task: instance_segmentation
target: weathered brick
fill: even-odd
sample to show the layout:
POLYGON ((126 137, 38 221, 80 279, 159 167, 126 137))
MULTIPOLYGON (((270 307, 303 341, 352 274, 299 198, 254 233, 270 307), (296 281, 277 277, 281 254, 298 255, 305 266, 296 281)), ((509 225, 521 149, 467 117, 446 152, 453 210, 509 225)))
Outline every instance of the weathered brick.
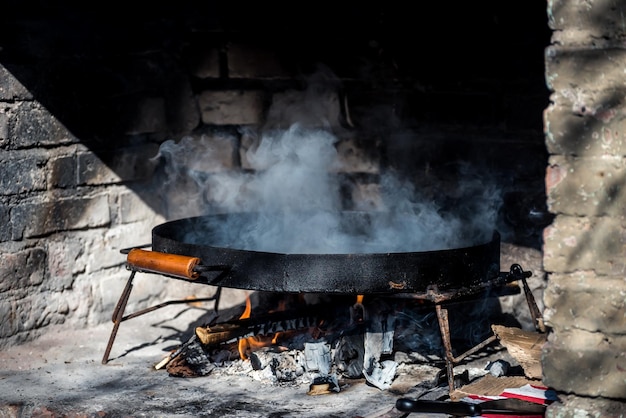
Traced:
POLYGON ((11 153, 5 152, 0 161, 0 195, 11 195, 36 191, 41 191, 46 189, 46 160, 44 156, 40 155, 36 155, 28 156, 21 153, 18 155, 11 153))
POLYGON ((149 177, 152 173, 156 163, 151 159, 158 154, 158 147, 154 144, 143 144, 145 145, 124 148, 120 149, 113 153, 109 152, 99 155, 89 152, 78 154, 78 169, 77 180, 79 185, 96 185, 113 184, 127 181, 145 179, 149 177))
POLYGON ((186 79, 179 83, 176 89, 176 95, 172 94, 172 97, 168 97, 167 106, 168 127, 170 131, 185 134, 191 132, 200 125, 201 118, 196 96, 188 80, 186 79))
POLYGON ((0 242, 4 242, 10 240, 12 235, 12 230, 10 222, 10 211, 8 206, 0 204, 0 242))
POLYGON ((578 397, 571 395, 560 394, 559 398, 559 402, 554 402, 547 407, 545 418, 581 418, 586 417, 623 418, 625 407, 624 401, 617 399, 607 399, 596 397, 578 397))
POLYGON ((27 100, 32 100, 33 97, 29 90, 4 66, 0 64, 0 101, 27 100))
POLYGON ((264 128, 269 130, 276 129, 287 129, 296 124, 305 128, 314 128, 340 130, 340 109, 339 98, 337 92, 329 89, 320 89, 319 91, 312 89, 307 91, 293 90, 277 93, 272 96, 272 101, 267 113, 267 116, 264 128))
POLYGON ((586 2, 582 4, 563 0, 552 0, 547 3, 548 24, 557 34, 562 42, 569 39, 572 41, 584 36, 588 42, 604 38, 617 38, 626 34, 626 29, 623 24, 622 13, 623 3, 618 0, 598 0, 586 2), (565 36, 560 32, 567 32, 565 36), (574 37, 577 33, 582 35, 574 37))
POLYGON ((619 219, 604 217, 599 218, 570 216, 559 215, 555 217, 553 223, 544 230, 544 267, 546 272, 567 273, 578 271, 594 270, 598 275, 619 275, 626 271, 626 260, 624 256, 626 252, 626 229, 619 219))
POLYGON ((11 253, 0 254, 0 293, 5 292, 11 289, 22 289, 27 287, 40 285, 46 276, 46 259, 47 255, 44 249, 40 248, 33 248, 11 253))
POLYGON ((76 274, 82 272, 86 269, 85 254, 85 246, 83 240, 74 236, 70 237, 62 237, 62 239, 53 239, 47 240, 48 268, 50 278, 46 283, 46 289, 61 292, 61 291, 71 289, 76 274))
POLYGON ((13 336, 17 331, 17 322, 14 318, 13 307, 15 304, 15 302, 4 298, 0 300, 0 315, 2 315, 3 321, 0 321, 0 341, 4 340, 8 337, 13 336))
POLYGON ((377 152, 375 153, 370 149, 361 146, 354 138, 341 140, 336 145, 338 156, 339 166, 338 170, 347 173, 359 173, 380 174, 380 156, 377 152))
POLYGON ((96 196, 89 198, 76 198, 60 200, 52 202, 27 203, 14 207, 11 211, 11 220, 13 228, 13 239, 18 239, 40 236, 59 231, 105 226, 110 223, 109 205, 107 196, 96 196))
POLYGON ((167 180, 176 184, 185 177, 201 182, 201 174, 221 172, 235 167, 235 159, 238 142, 236 137, 227 133, 215 132, 188 136, 178 142, 167 141, 162 144, 159 150, 159 154, 165 161, 170 176, 167 180))
POLYGON ((9 119, 6 113, 0 113, 0 149, 7 148, 7 147, 9 143, 9 132, 8 123, 9 119))
POLYGON ((556 334, 552 333, 543 349, 542 357, 543 379, 544 384, 558 391, 573 393, 584 396, 600 396, 610 398, 623 398, 626 394, 626 380, 623 372, 626 368, 626 336, 612 336, 597 332, 590 332, 572 329, 568 331, 563 331, 556 334))
POLYGON ((71 134, 49 111, 37 104, 27 102, 17 104, 11 116, 9 127, 9 134, 12 148, 27 148, 39 146, 66 144, 78 142, 78 139, 71 134))
POLYGON ((96 155, 90 152, 79 154, 77 158, 78 169, 77 178, 78 184, 83 185, 95 185, 112 184, 121 182, 122 178, 96 155))
POLYGON ((546 308, 544 315, 547 324, 559 332, 566 331, 574 328, 592 332, 603 332, 611 334, 623 334, 626 329, 626 283, 622 276, 613 277, 599 276, 591 271, 573 273, 569 275, 551 274, 544 295, 544 301, 546 308))
POLYGON ((48 174, 48 183, 51 187, 60 188, 69 188, 77 186, 77 164, 76 157, 72 155, 73 156, 63 156, 51 159, 48 165, 49 169, 48 174))
POLYGON ((232 205, 243 197, 247 191, 244 185, 246 180, 240 175, 234 174, 232 169, 237 167, 235 159, 237 139, 231 136, 218 134, 195 138, 189 137, 177 144, 172 143, 161 149, 167 156, 166 176, 159 190, 159 194, 162 199, 166 218, 174 218, 195 216, 207 213, 210 209, 224 205, 232 205))
POLYGON ((380 185, 373 183, 360 183, 358 182, 353 185, 351 192, 351 200, 354 210, 374 211, 383 209, 384 207, 383 200, 380 191, 380 185))
POLYGON ((135 193, 122 193, 120 196, 120 220, 122 224, 147 220, 151 219, 155 219, 156 215, 154 210, 135 193))
POLYGON ((95 289, 96 291, 95 299, 102 305, 98 307, 98 310, 108 313, 112 312, 120 296, 125 284, 128 279, 129 275, 127 272, 117 272, 119 273, 103 275, 99 280, 95 281, 96 285, 95 289))
POLYGON ((275 50, 267 49, 257 45, 250 45, 239 43, 231 43, 227 50, 229 77, 234 78, 280 78, 289 77, 288 73, 281 64, 275 50))
POLYGON ((260 138, 254 133, 244 132, 241 137, 240 145, 239 150, 239 157, 242 168, 249 170, 257 168, 254 164, 249 161, 248 157, 248 153, 254 153, 259 145, 260 138))
POLYGON ((210 78, 216 78, 220 76, 220 58, 219 49, 215 47, 210 47, 200 51, 195 51, 194 56, 196 57, 197 61, 192 71, 193 75, 201 79, 210 78))
POLYGON ((98 235, 94 234, 85 240, 84 248, 85 248, 87 271, 89 273, 121 265, 125 260, 125 256, 119 253, 121 249, 150 244, 151 240, 151 230, 157 222, 150 220, 107 228, 103 233, 98 235))
POLYGON ((27 338, 29 333, 36 329, 44 327, 53 323, 56 324, 63 323, 64 319, 64 315, 59 315, 59 304, 64 303, 63 298, 57 294, 44 297, 38 292, 34 292, 20 298, 4 300, 0 301, 0 313, 3 313, 3 320, 0 324, 0 346, 2 346, 6 337, 13 337, 14 341, 27 338))
MULTIPOLYGON (((93 286, 92 290, 94 301, 90 315, 91 319, 98 322, 110 321, 110 316, 116 304, 129 277, 129 273, 125 271, 111 273, 103 271, 97 274, 93 274, 91 282, 93 286)), ((172 286, 171 279, 156 275, 146 274, 139 273, 136 277, 133 283, 134 287, 126 309, 127 314, 163 301, 157 297, 165 292, 170 296, 177 292, 173 290, 168 290, 168 288, 185 287, 185 283, 177 281, 176 286, 172 286)))
MULTIPOLYGON (((553 99, 554 103, 547 108, 544 113, 544 126, 547 150, 552 154, 560 154, 581 156, 626 155, 626 118, 623 117, 626 112, 626 108, 622 105, 615 107, 607 107, 605 103, 597 103, 591 99, 574 104, 560 95, 554 94, 553 99)), ((612 103, 611 99, 607 103, 612 103)))
POLYGON ((203 123, 211 125, 238 125, 259 124, 262 119, 264 110, 263 105, 263 93, 259 91, 250 91, 228 90, 226 91, 205 91, 201 93, 198 99, 199 106, 201 110, 201 118, 203 123))
POLYGON ((126 134, 136 134, 162 132, 167 130, 166 120, 167 121, 165 105, 165 99, 161 97, 144 97, 135 104, 133 111, 131 111, 133 118, 126 129, 126 134))
POLYGON ((546 69, 546 80, 549 88, 567 96, 572 96, 571 99, 574 103, 579 90, 612 90, 626 88, 626 78, 623 73, 623 69, 626 65, 626 49, 619 48, 607 49, 597 49, 571 48, 560 46, 551 46, 546 49, 545 55, 546 69))
POLYGON ((587 216, 620 216, 626 212, 626 191, 623 186, 626 176, 626 163, 622 157, 608 156, 578 158, 558 156, 554 156, 549 159, 549 164, 546 175, 546 190, 550 212, 570 215, 587 216))
POLYGON ((122 179, 119 175, 108 166, 95 154, 88 152, 86 153, 78 154, 78 184, 85 185, 96 185, 120 183, 122 179))

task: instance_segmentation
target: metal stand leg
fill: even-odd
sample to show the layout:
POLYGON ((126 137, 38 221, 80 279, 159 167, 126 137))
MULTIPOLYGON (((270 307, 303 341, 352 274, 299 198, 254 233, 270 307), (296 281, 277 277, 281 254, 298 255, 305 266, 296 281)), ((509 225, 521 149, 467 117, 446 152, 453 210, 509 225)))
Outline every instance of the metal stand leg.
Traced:
POLYGON ((523 288, 531 316, 533 320, 535 327, 538 332, 544 333, 546 332, 546 328, 544 323, 542 314, 539 309, 537 305, 533 294, 527 282, 526 277, 521 279, 523 286, 523 288))
POLYGON ((102 365, 108 362, 111 350, 115 340, 119 327, 122 322, 167 306, 174 304, 186 304, 194 302, 201 302, 214 301, 214 311, 217 315, 218 311, 222 288, 218 287, 214 295, 210 297, 180 300, 170 300, 124 316, 125 309, 129 299, 133 286, 133 280, 137 270, 132 270, 131 274, 116 306, 113 312, 112 319, 114 324, 105 352, 102 361, 102 365))
POLYGON ((125 309, 129 299, 129 297, 133 287, 133 281, 136 271, 133 270, 131 273, 126 285, 115 308, 112 316, 112 320, 114 324, 102 361, 102 364, 106 364, 108 362, 110 353, 119 328, 120 323, 122 322, 125 309))
POLYGON ((448 315, 448 310, 442 307, 438 302, 435 306, 443 343, 445 351, 446 361, 446 367, 448 383, 449 383, 450 393, 454 391, 455 387, 453 367, 454 359, 452 352, 451 340, 450 333, 448 315))

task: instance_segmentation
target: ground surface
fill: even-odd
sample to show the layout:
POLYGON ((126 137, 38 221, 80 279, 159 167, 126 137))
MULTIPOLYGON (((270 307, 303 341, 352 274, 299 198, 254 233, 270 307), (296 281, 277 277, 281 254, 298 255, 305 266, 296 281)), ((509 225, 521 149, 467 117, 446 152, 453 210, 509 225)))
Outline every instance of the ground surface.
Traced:
POLYGON ((381 416, 378 412, 391 409, 399 396, 366 385, 360 381, 345 387, 337 394, 318 396, 308 396, 305 389, 287 386, 281 387, 256 381, 245 375, 214 379, 210 376, 192 379, 173 378, 164 370, 154 370, 153 366, 186 337, 190 323, 197 319, 198 311, 185 310, 177 317, 175 308, 167 308, 122 323, 108 365, 102 365, 101 361, 112 325, 106 324, 82 330, 55 329, 34 342, 0 351, 0 417, 23 416, 79 416, 240 417, 340 417, 381 416))

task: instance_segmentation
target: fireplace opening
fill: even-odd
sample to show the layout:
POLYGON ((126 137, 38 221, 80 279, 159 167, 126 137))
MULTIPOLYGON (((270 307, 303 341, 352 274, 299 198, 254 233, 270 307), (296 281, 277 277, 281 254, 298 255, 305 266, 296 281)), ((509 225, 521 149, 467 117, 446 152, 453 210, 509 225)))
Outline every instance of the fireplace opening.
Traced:
MULTIPOLYGON (((589 313, 597 295, 611 311, 607 318, 621 317, 621 224, 610 217, 620 212, 621 165, 606 155, 621 156, 621 102, 620 56, 622 32, 615 3, 589 4, 585 12, 572 12, 564 2, 430 4, 418 13, 397 2, 372 5, 321 4, 285 14, 265 5, 182 2, 123 12, 109 4, 71 5, 10 2, 0 17, 0 220, 1 313, 7 320, 0 328, 0 346, 10 348, 35 342, 54 327, 84 330, 122 320, 128 312, 142 312, 178 296, 221 305, 179 333, 160 370, 182 362, 194 336, 218 334, 219 327, 275 326, 274 319, 294 314, 282 335, 242 335, 235 347, 231 341, 199 347, 204 356, 229 356, 230 371, 209 358, 214 377, 244 367, 258 375, 270 365, 272 380, 297 375, 298 360, 318 364, 331 356, 331 366, 351 370, 346 356, 335 361, 338 346, 352 352, 352 340, 342 341, 326 315, 348 329, 368 327, 367 317, 394 329, 396 353, 370 351, 389 342, 389 333, 363 331, 358 338, 372 343, 358 355, 372 359, 369 369, 359 360, 359 370, 385 388, 392 370, 425 360, 436 366, 422 378, 450 392, 450 382, 464 376, 454 359, 490 338, 467 362, 511 354, 513 344, 541 333, 544 310, 552 339, 547 346, 548 381, 565 397, 622 399, 616 380, 622 359, 608 354, 621 343, 619 324, 589 313), (179 221, 254 212, 256 221, 210 231, 222 254, 263 252, 256 275, 239 274, 240 258, 225 264, 190 250, 206 244, 203 237, 154 240, 153 229, 179 221), (477 265, 460 256, 440 263, 456 275, 436 268, 409 268, 411 253, 450 251, 490 244, 498 236, 498 250, 477 265), (586 383, 572 375, 570 365, 579 345, 586 360, 594 350, 580 341, 594 341, 600 348, 602 377, 586 383), (174 270, 161 271, 136 250, 180 256, 174 270), (348 238, 338 214, 387 214, 361 222, 348 238), (254 298, 295 299, 296 309, 268 307, 254 298), (332 279, 331 268, 342 273, 340 283, 323 289, 308 277, 332 279), (607 283, 612 295, 598 295, 602 286, 589 286, 594 279, 607 283), (246 296, 252 297, 252 316, 241 318, 246 296), (290 344, 285 336, 300 343, 301 352, 281 351, 290 344), (385 266, 380 282, 373 285, 371 271, 385 266), (452 351, 446 348, 444 323, 450 326, 452 351), (495 284, 504 294, 474 292, 495 284), (165 276, 165 280, 144 281, 144 272, 165 276), (293 270, 288 262, 299 257, 302 264, 293 270)), ((310 391, 344 392, 341 379, 329 374, 312 377, 310 391)), ((134 321, 122 325, 120 339, 134 321)), ((127 349, 116 361, 131 357, 127 349)))

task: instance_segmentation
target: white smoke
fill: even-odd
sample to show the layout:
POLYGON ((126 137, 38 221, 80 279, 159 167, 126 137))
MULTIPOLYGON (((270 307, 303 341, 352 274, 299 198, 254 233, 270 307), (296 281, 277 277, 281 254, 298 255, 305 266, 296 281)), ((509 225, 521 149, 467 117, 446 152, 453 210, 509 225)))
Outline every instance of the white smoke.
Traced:
POLYGON ((220 159, 215 157, 217 150, 204 139, 197 140, 185 139, 177 143, 170 141, 164 143, 159 154, 164 166, 167 203, 176 210, 177 217, 222 213, 247 213, 252 215, 227 218, 232 221, 207 224, 206 230, 191 239, 198 243, 239 249, 286 253, 377 253, 426 251, 463 247, 485 242, 491 238, 495 221, 494 191, 480 183, 467 185, 473 194, 470 209, 444 212, 431 200, 424 199, 411 183, 400 179, 391 173, 381 174, 380 189, 382 206, 368 218, 342 211, 341 183, 337 174, 341 169, 335 145, 338 139, 328 131, 304 128, 297 124, 284 131, 273 131, 262 136, 256 148, 251 148, 245 156, 255 172, 217 168, 220 159), (358 226, 350 225, 347 220, 357 220, 358 226), (172 205, 171 201, 188 203, 172 205))

